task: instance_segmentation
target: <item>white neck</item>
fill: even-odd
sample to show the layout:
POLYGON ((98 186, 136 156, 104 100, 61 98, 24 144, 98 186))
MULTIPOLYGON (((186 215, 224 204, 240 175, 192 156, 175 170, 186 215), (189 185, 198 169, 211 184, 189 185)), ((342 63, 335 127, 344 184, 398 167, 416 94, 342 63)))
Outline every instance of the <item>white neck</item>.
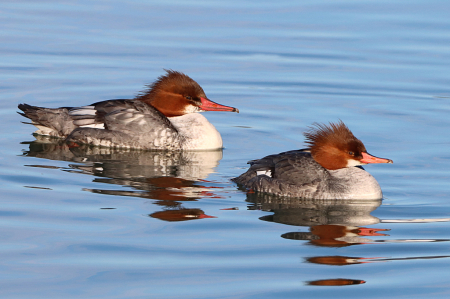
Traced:
POLYGON ((352 159, 348 159, 346 167, 353 167, 355 166, 366 165, 365 163, 361 163, 360 161, 352 159))
POLYGON ((204 116, 198 113, 191 113, 181 116, 168 118, 171 122, 178 130, 183 140, 182 149, 189 150, 204 150, 219 149, 223 147, 222 139, 219 132, 216 129, 204 116))

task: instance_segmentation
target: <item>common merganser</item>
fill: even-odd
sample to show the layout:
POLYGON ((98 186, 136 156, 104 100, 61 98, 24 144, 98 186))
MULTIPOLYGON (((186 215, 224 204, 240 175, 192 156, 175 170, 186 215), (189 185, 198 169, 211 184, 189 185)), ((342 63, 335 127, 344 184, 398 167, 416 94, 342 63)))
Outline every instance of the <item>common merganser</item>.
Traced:
POLYGON ((317 124, 304 134, 307 140, 308 148, 303 150, 295 150, 267 156, 261 159, 249 161, 250 166, 249 170, 233 180, 235 182, 254 191, 270 193, 275 195, 316 199, 382 199, 382 193, 381 189, 375 178, 363 169, 360 165, 375 163, 394 163, 389 159, 379 158, 368 154, 364 144, 356 138, 346 125, 342 121, 328 125, 317 124))
POLYGON ((45 108, 22 104, 17 107, 23 111, 22 115, 32 120, 32 124, 38 128, 36 134, 65 138, 69 142, 88 144, 97 146, 135 148, 141 149, 184 150, 205 150, 222 148, 223 144, 221 136, 214 126, 203 116, 194 112, 211 111, 225 111, 240 112, 235 108, 218 104, 208 99, 198 83, 186 75, 180 72, 168 70, 166 74, 160 77, 150 85, 148 90, 131 100, 110 100, 98 102, 88 106, 77 107, 45 108))

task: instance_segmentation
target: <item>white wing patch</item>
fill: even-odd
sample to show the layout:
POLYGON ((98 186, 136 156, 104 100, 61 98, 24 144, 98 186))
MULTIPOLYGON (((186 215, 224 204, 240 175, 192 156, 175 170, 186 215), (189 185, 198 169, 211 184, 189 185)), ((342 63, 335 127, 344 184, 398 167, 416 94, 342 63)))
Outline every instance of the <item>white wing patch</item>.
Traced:
POLYGON ((96 113, 95 107, 93 106, 84 106, 80 107, 76 107, 69 110, 69 115, 73 116, 80 115, 95 115, 96 113))
POLYGON ((105 129, 104 124, 102 123, 96 123, 92 124, 81 125, 78 127, 89 128, 104 129, 105 129))
POLYGON ((84 128, 88 128, 105 129, 104 124, 102 123, 96 123, 95 120, 95 116, 97 111, 95 110, 95 106, 84 106, 80 107, 76 107, 69 110, 69 115, 75 118, 73 122, 76 126, 84 128), (87 118, 83 118, 84 115, 87 118))
POLYGON ((272 177, 272 175, 271 170, 259 170, 261 171, 256 171, 258 177, 260 175, 265 175, 271 177, 272 177))

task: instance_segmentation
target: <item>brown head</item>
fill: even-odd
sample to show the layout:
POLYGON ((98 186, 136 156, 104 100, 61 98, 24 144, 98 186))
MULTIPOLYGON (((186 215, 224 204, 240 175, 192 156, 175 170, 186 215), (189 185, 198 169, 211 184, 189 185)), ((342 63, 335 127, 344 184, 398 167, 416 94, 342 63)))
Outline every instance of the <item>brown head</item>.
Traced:
POLYGON ((392 160, 375 157, 367 153, 367 151, 364 145, 360 140, 356 138, 346 125, 341 120, 337 123, 329 123, 329 125, 317 124, 307 132, 304 134, 312 156, 320 165, 329 170, 334 170, 352 166, 363 165, 371 163, 393 163, 392 160))
POLYGON ((204 111, 226 111, 239 112, 238 109, 218 104, 211 101, 207 98, 203 90, 198 83, 183 73, 171 70, 166 70, 167 74, 159 77, 155 82, 148 86, 149 88, 147 91, 137 96, 136 99, 153 106, 166 116, 169 117, 180 116, 189 113, 204 111))

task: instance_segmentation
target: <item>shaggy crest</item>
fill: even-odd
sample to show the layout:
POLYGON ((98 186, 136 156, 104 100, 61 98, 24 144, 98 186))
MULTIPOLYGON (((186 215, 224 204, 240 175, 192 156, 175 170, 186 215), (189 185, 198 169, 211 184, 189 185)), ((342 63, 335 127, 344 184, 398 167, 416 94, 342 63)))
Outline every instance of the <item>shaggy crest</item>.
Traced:
POLYGON ((323 166, 328 169, 338 169, 340 163, 346 163, 339 160, 346 158, 340 153, 343 153, 354 160, 362 158, 362 152, 367 152, 363 143, 355 137, 348 127, 341 121, 337 123, 329 123, 329 125, 315 123, 313 128, 311 126, 309 131, 304 133, 309 148, 314 159, 323 166))
POLYGON ((358 140, 353 134, 347 126, 340 120, 338 123, 331 123, 330 121, 329 126, 322 124, 316 123, 312 124, 316 127, 309 127, 310 131, 303 133, 306 138, 306 143, 310 145, 309 148, 312 149, 318 146, 332 143, 337 144, 346 142, 351 139, 358 140))
POLYGON ((170 90, 172 93, 176 93, 188 95, 197 95, 207 98, 203 90, 198 83, 185 74, 181 72, 170 70, 164 70, 168 73, 161 76, 155 81, 151 84, 147 85, 148 89, 140 93, 136 98, 144 101, 148 99, 152 99, 161 91, 166 91, 170 90))

